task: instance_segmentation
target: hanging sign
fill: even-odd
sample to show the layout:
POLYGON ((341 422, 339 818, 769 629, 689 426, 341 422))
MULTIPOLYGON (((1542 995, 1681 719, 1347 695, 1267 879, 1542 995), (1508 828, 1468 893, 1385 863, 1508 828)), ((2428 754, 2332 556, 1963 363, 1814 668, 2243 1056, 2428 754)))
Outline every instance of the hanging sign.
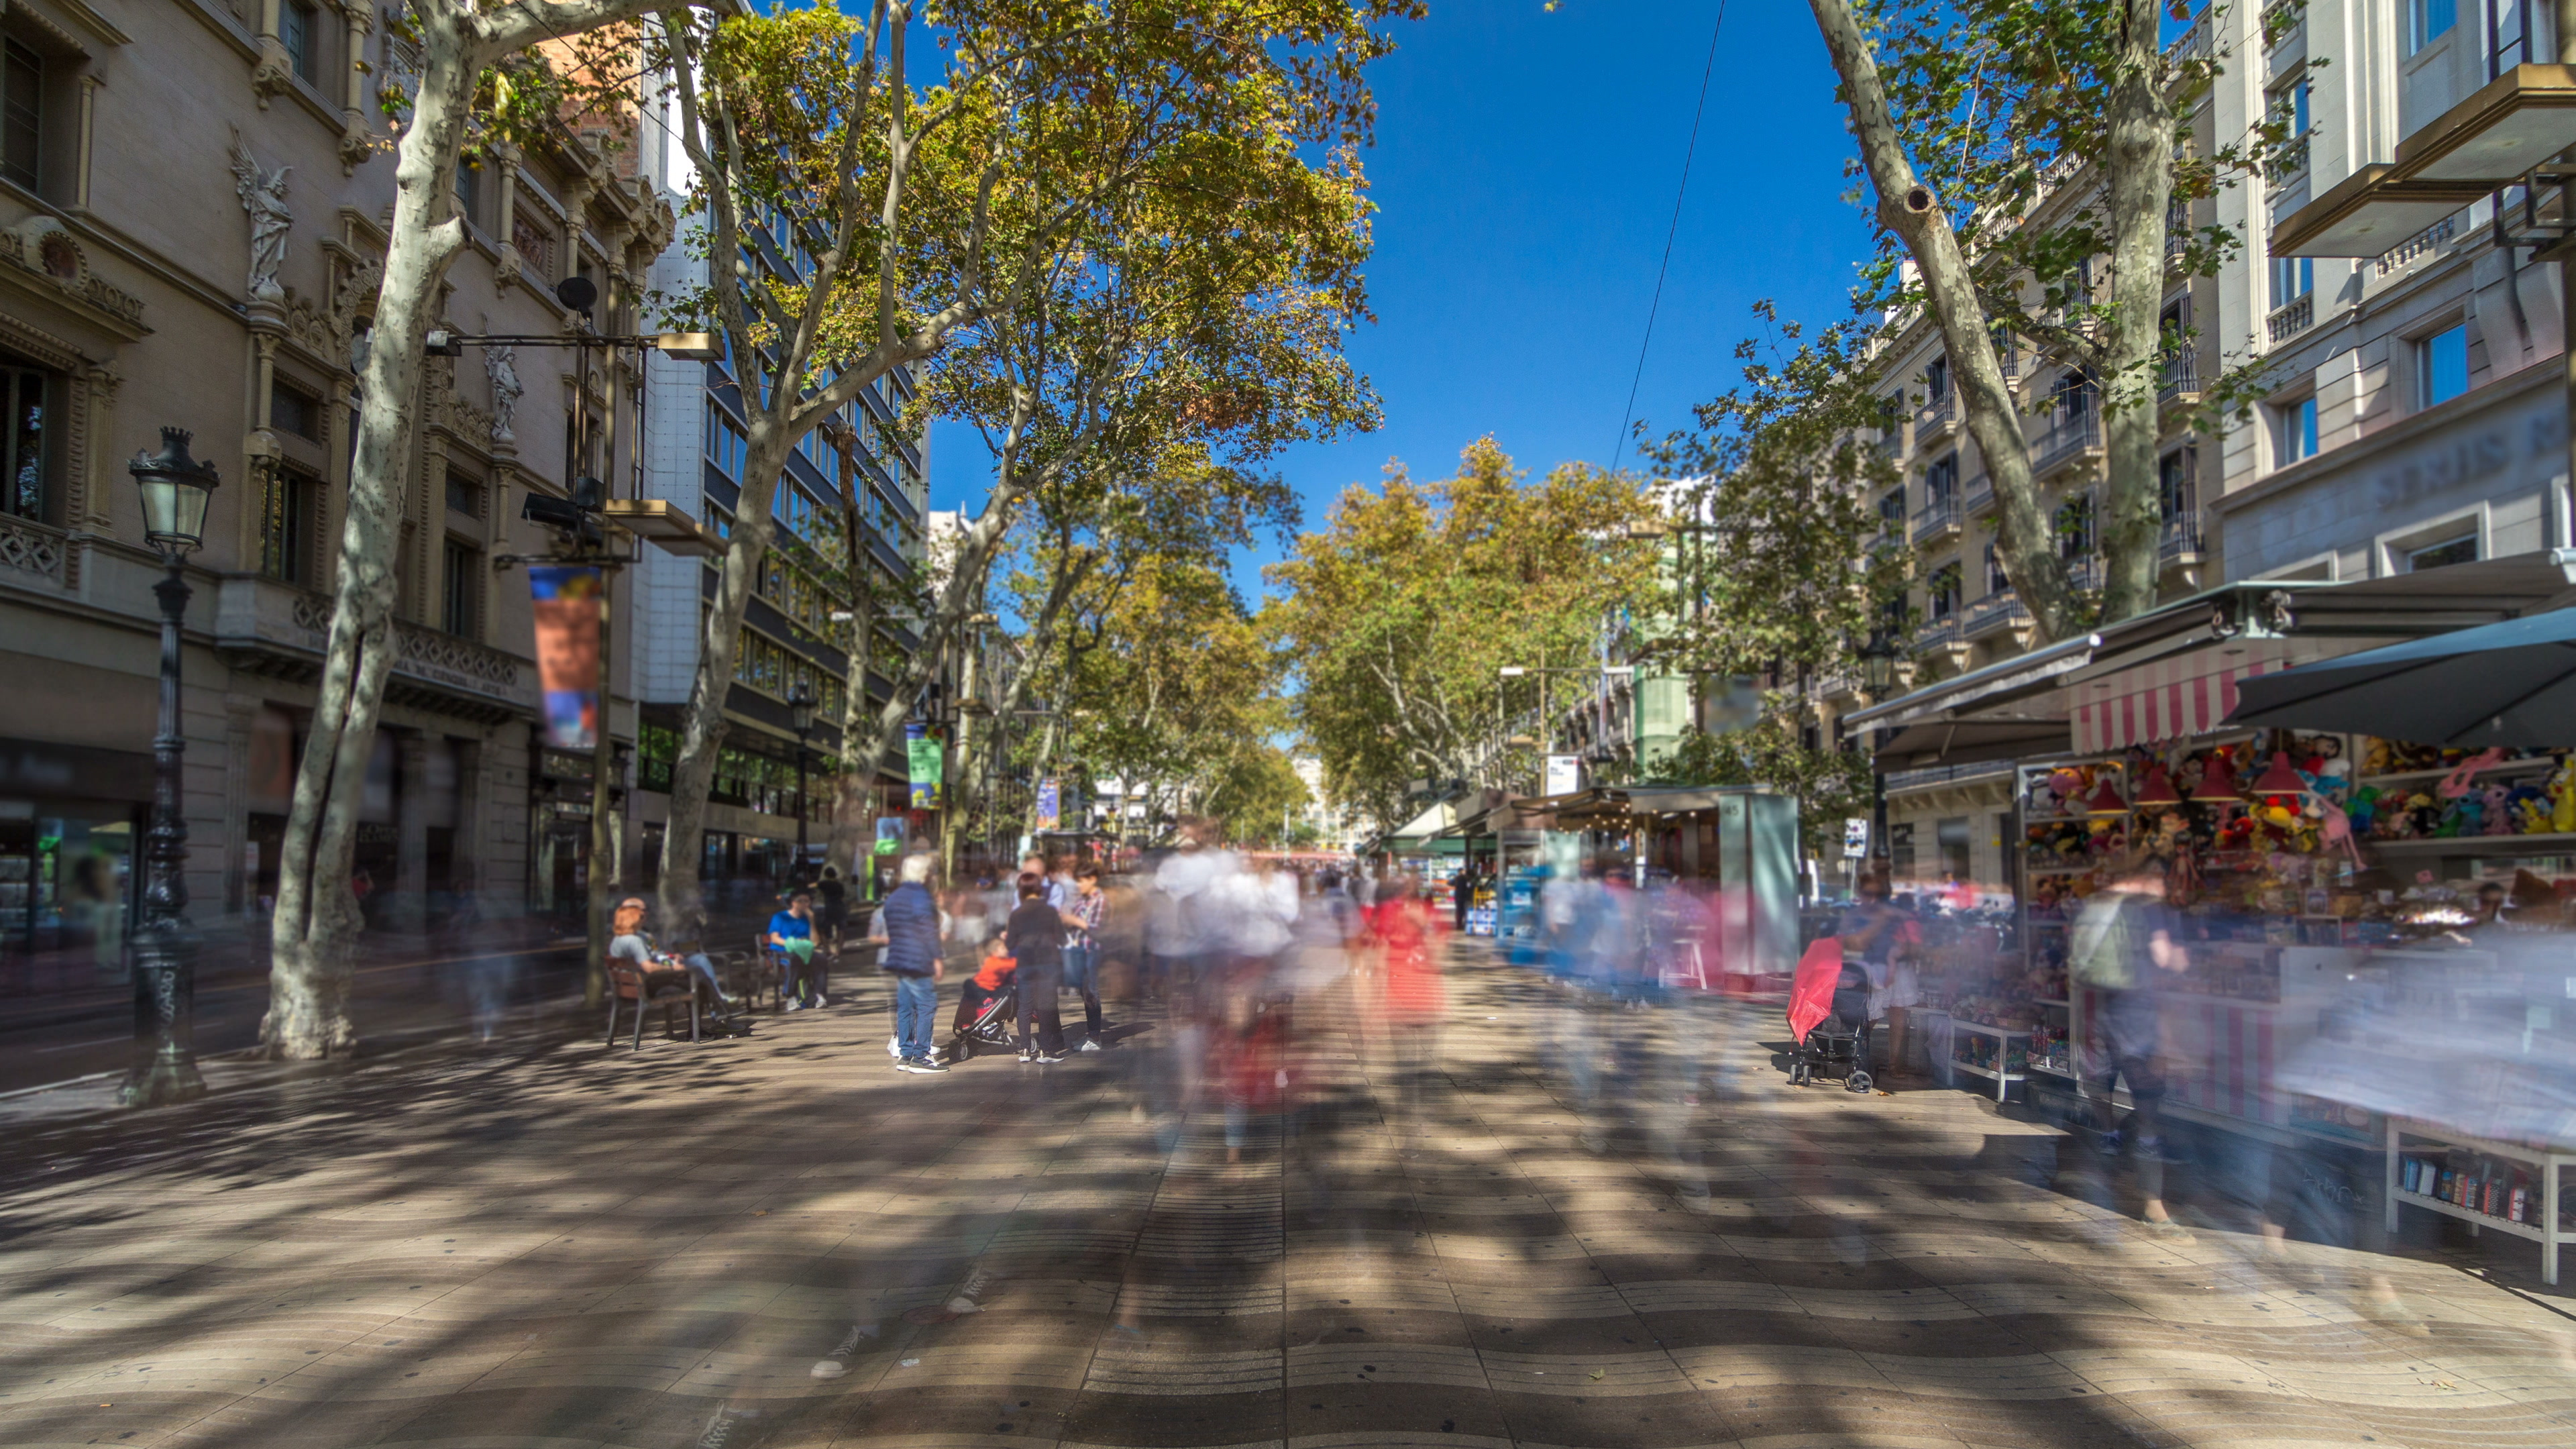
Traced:
POLYGON ((1552 754, 1546 757, 1545 778, 1545 794, 1551 796, 1573 793, 1581 789, 1581 762, 1579 756, 1571 754, 1552 754))
POLYGON ((597 567, 548 565, 529 568, 534 618, 534 637, 542 695, 547 745, 558 749, 590 752, 598 739, 600 701, 597 687, 601 657, 601 604, 604 594, 604 576, 597 567))
POLYGON ((1038 783, 1036 809, 1037 819, 1036 828, 1040 831, 1054 831, 1060 829, 1061 797, 1059 783, 1055 777, 1046 777, 1038 783))
POLYGON ((929 736, 926 725, 912 723, 906 725, 906 746, 911 807, 916 810, 940 809, 944 741, 929 736))
POLYGON ((1846 818, 1843 857, 1848 860, 1858 860, 1867 857, 1870 821, 1866 818, 1846 818))

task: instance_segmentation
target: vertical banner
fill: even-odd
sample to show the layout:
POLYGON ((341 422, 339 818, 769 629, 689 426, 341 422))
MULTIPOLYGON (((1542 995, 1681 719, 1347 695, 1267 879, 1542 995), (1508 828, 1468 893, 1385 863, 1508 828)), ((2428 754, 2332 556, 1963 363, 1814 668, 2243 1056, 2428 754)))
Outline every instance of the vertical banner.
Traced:
POLYGON ((944 741, 928 735, 927 726, 909 722, 906 726, 906 746, 911 807, 916 810, 939 809, 944 741))
POLYGON ((1579 756, 1568 754, 1552 754, 1546 757, 1544 794, 1551 796, 1573 793, 1581 789, 1581 762, 1579 756))
POLYGON ((534 619, 534 635, 543 701, 547 745, 558 749, 585 751, 593 750, 598 736, 600 702, 597 689, 601 656, 600 611, 604 582, 600 569, 588 566, 534 566, 529 569, 534 619))
POLYGON ((1046 777, 1038 783, 1036 809, 1037 821, 1036 828, 1040 831, 1054 831, 1060 829, 1061 803, 1059 781, 1053 777, 1046 777))

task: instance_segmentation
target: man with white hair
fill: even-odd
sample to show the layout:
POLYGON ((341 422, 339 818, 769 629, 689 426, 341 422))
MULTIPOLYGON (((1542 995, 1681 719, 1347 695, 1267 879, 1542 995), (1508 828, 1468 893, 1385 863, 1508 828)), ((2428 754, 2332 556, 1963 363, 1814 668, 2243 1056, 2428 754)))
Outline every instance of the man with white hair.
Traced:
POLYGON ((878 912, 877 933, 864 944, 882 946, 881 969, 894 978, 896 987, 896 1036, 902 1050, 896 1069, 914 1073, 941 1073, 949 1069, 936 1059, 933 1037, 937 1005, 936 985, 943 973, 940 912, 928 886, 935 861, 926 851, 907 855, 900 864, 900 884, 889 894, 878 912))

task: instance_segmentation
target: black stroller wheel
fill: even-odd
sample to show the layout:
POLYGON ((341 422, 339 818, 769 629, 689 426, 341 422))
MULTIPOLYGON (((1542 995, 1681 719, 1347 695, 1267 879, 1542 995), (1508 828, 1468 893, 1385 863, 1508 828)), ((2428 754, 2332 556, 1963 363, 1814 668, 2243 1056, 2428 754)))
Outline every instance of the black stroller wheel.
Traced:
POLYGON ((1846 1083, 1846 1089, 1855 1094, 1864 1094, 1870 1091, 1874 1084, 1874 1080, 1868 1071, 1856 1068, 1850 1074, 1846 1083))

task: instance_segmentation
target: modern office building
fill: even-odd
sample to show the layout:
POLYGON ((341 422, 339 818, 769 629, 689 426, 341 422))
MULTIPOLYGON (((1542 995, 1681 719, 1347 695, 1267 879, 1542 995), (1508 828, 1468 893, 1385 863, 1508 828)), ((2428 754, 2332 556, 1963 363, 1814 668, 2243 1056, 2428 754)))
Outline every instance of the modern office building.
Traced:
MULTIPOLYGON (((854 583, 864 569, 890 589, 924 565, 927 541, 927 434, 902 420, 917 391, 913 372, 898 367, 792 452, 771 504, 778 531, 741 627, 725 709, 729 727, 707 813, 702 878, 758 892, 789 868, 801 813, 815 855, 830 836, 843 705, 854 687, 849 646, 854 583), (801 687, 817 701, 810 726, 800 741, 790 700, 801 687), (852 512, 864 547, 855 561, 849 544, 852 512)), ((642 711, 636 848, 642 880, 658 873, 670 770, 697 667, 720 560, 653 554, 637 572, 636 625, 628 637, 642 711)), ((728 361, 689 363, 651 356, 644 388, 646 445, 638 462, 637 496, 668 501, 720 535, 729 533, 743 486, 747 446, 740 380, 728 361)), ((667 93, 647 91, 638 162, 660 199, 686 208, 693 172, 672 130, 676 106, 667 93)), ((745 259, 767 275, 796 278, 810 264, 782 217, 746 217, 745 259)), ((651 286, 674 294, 698 283, 705 263, 686 238, 702 217, 683 216, 675 241, 652 262, 651 286)), ((898 620, 881 617, 867 696, 883 701, 898 659, 916 642, 898 620)), ((904 777, 900 758, 881 763, 877 785, 883 813, 900 815, 904 777)))

